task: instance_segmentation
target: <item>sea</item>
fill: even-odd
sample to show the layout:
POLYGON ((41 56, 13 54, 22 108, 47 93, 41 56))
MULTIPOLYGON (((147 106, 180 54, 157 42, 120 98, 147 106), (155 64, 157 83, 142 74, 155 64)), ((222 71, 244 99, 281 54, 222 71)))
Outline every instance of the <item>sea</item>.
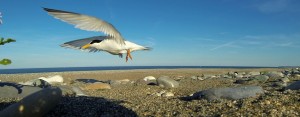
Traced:
POLYGON ((48 68, 27 68, 9 69, 1 69, 0 67, 0 74, 12 74, 31 73, 35 73, 54 72, 59 72, 78 71, 91 71, 108 70, 124 70, 143 69, 175 69, 194 68, 201 68, 205 69, 212 68, 232 68, 245 69, 254 68, 252 69, 259 68, 279 68, 277 67, 265 67, 247 66, 107 66, 103 67, 66 67, 48 68))

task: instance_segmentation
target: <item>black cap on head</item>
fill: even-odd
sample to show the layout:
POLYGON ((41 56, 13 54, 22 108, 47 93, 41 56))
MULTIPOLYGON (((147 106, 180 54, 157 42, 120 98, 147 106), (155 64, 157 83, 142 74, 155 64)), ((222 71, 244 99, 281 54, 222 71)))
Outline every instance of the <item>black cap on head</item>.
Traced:
POLYGON ((94 41, 90 42, 90 44, 97 43, 99 43, 103 40, 92 40, 94 41))

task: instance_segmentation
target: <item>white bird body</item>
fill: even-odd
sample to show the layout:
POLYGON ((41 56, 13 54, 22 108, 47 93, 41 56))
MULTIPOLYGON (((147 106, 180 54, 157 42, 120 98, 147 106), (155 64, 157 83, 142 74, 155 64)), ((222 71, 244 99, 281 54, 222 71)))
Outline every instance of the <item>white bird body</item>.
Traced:
POLYGON ((147 50, 147 48, 137 44, 133 43, 129 41, 125 41, 125 44, 121 45, 115 41, 114 40, 106 39, 101 42, 102 43, 96 43, 89 46, 92 47, 103 50, 115 55, 127 53, 127 50, 130 50, 132 52, 138 50, 147 50))

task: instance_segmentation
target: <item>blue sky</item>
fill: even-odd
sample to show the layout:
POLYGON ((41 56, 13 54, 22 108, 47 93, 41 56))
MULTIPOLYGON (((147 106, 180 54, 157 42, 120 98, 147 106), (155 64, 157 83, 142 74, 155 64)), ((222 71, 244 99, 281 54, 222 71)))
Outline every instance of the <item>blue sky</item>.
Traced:
POLYGON ((3 16, 3 23, 0 27, 0 36, 8 38, 9 37, 16 39, 17 43, 11 43, 0 47, 1 54, 0 59, 5 58, 10 58, 14 63, 7 66, 0 66, 1 69, 14 68, 68 67, 99 66, 132 66, 155 65, 182 65, 205 66, 271 66, 300 65, 300 1, 298 0, 185 0, 80 0, 76 1, 72 0, 28 0, 24 1, 16 0, 1 0, 0 5, 0 11, 3 16), (75 28, 71 25, 54 18, 41 9, 44 7, 69 11, 97 17, 109 22, 115 26, 127 40, 143 45, 152 47, 153 51, 141 51, 133 53, 133 60, 126 63, 124 58, 122 59, 104 52, 94 53, 88 53, 76 50, 62 48, 59 45, 65 42, 77 39, 100 35, 104 35, 103 33, 86 31, 75 28))

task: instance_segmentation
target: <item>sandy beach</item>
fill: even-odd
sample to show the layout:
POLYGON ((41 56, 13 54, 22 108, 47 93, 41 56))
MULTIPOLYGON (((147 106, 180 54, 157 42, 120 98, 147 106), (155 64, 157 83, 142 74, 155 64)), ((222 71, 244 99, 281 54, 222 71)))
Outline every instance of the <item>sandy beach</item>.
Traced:
MULTIPOLYGON (((272 85, 279 79, 268 79, 268 81, 261 83, 260 82, 240 84, 236 82, 237 78, 223 78, 219 76, 231 72, 242 72, 246 73, 253 72, 259 72, 263 73, 272 72, 279 72, 285 69, 273 68, 262 68, 260 69, 157 69, 135 70, 114 70, 92 71, 66 72, 39 73, 21 74, 0 74, 0 78, 1 82, 23 82, 41 77, 59 75, 63 77, 65 86, 73 86, 84 87, 89 84, 76 81, 76 79, 92 79, 102 81, 115 81, 127 79, 130 81, 124 84, 111 85, 111 89, 91 90, 83 90, 88 96, 86 97, 64 96, 56 107, 45 116, 176 116, 180 117, 191 116, 299 116, 300 108, 300 94, 299 90, 283 90, 279 87, 272 85), (265 94, 250 98, 234 100, 223 99, 215 101, 209 101, 205 99, 195 99, 187 100, 186 98, 197 92, 208 89, 213 88, 232 87, 243 86, 246 85, 250 85, 261 86, 264 90, 265 94), (147 76, 153 76, 156 78, 163 76, 167 76, 179 82, 179 87, 175 88, 165 88, 155 85, 149 85, 137 84, 139 80, 144 78, 147 76), (157 96, 157 93, 162 92, 170 92, 174 94, 174 96, 157 96), (198 80, 192 78, 201 76, 209 76, 211 77, 198 80)), ((2 109, 19 100, 20 99, 2 99, 1 102, 0 109, 2 109)), ((290 81, 287 83, 289 84, 300 79, 299 77, 289 77, 290 81)))

